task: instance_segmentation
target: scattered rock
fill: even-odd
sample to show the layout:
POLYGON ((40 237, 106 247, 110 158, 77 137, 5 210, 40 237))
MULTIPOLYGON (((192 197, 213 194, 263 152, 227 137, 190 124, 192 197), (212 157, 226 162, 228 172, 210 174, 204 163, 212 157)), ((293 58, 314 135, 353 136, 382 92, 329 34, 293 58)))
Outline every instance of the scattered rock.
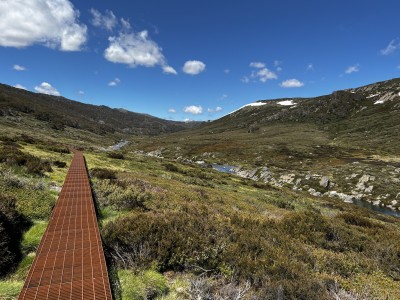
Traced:
POLYGON ((322 195, 321 193, 316 191, 315 189, 311 188, 307 191, 311 194, 310 195, 318 197, 321 197, 322 195))
POLYGON ((371 193, 374 187, 375 186, 371 185, 369 187, 364 189, 364 192, 367 193, 371 193))
POLYGON ((159 158, 163 158, 162 153, 162 149, 158 149, 147 153, 147 156, 159 158))
POLYGON ((330 183, 330 179, 326 176, 323 176, 320 181, 319 183, 321 187, 322 186, 324 188, 329 188, 330 183))
POLYGON ((295 178, 296 175, 294 174, 285 174, 280 176, 280 180, 279 181, 283 183, 293 184, 293 182, 295 178))

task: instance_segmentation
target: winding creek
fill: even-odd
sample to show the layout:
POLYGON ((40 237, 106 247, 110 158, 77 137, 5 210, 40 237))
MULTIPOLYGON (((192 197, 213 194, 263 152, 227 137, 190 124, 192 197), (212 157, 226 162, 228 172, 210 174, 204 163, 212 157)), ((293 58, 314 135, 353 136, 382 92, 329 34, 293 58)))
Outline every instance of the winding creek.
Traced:
MULTIPOLYGON (((375 212, 390 216, 392 216, 400 218, 400 212, 384 207, 379 206, 363 200, 353 200, 352 203, 357 206, 371 210, 375 212)), ((237 167, 229 165, 226 165, 212 164, 212 168, 220 172, 236 175, 235 170, 237 167)))

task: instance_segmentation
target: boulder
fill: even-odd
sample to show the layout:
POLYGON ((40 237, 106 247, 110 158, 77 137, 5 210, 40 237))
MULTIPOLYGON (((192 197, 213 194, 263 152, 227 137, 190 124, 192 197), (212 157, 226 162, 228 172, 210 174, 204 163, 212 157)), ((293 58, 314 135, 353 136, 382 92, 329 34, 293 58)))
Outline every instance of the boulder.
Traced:
POLYGON ((329 188, 330 184, 330 180, 327 176, 323 176, 320 181, 319 183, 320 185, 321 186, 325 188, 329 188))

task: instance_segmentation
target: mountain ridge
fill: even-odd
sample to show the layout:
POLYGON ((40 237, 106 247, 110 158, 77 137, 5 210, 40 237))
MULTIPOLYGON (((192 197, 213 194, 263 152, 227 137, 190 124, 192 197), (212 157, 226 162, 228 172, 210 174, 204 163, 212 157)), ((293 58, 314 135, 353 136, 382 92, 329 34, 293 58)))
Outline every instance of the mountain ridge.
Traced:
POLYGON ((136 135, 157 135, 163 133, 167 133, 174 132, 194 127, 197 123, 189 123, 166 120, 145 114, 138 113, 119 108, 113 108, 103 105, 99 105, 87 104, 65 98, 65 97, 42 94, 19 89, 6 85, 0 83, 0 115, 5 116, 9 115, 28 114, 32 115, 39 120, 49 122, 52 129, 62 130, 67 126, 80 129, 84 129, 99 134, 119 132, 136 135))

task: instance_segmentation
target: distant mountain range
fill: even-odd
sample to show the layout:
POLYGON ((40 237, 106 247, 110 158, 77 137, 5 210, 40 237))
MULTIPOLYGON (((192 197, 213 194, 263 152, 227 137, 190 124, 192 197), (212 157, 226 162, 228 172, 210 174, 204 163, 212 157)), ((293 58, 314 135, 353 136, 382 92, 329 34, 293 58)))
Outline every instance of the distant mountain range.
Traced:
POLYGON ((85 104, 65 98, 35 93, 0 84, 0 116, 14 116, 26 114, 32 116, 38 120, 47 122, 52 129, 61 130, 70 127, 89 131, 97 134, 118 133, 137 135, 156 135, 197 128, 196 132, 203 134, 210 132, 227 132, 246 129, 249 133, 255 133, 260 127, 264 128, 274 124, 312 124, 319 127, 332 138, 351 144, 362 146, 368 143, 368 148, 383 147, 390 151, 400 151, 400 79, 398 78, 357 88, 333 92, 332 94, 313 98, 288 98, 269 100, 259 100, 243 107, 217 120, 205 123, 197 122, 179 122, 166 120, 143 114, 131 112, 124 109, 113 109, 106 106, 100 106, 85 104))
POLYGON ((39 120, 48 122, 53 129, 63 130, 67 126, 79 129, 86 130, 99 134, 119 132, 136 135, 157 135, 163 133, 169 133, 191 128, 199 124, 171 121, 158 118, 149 115, 132 112, 122 109, 113 109, 109 107, 86 104, 60 97, 35 93, 12 87, 4 84, 0 84, 0 116, 14 116, 22 114, 28 114, 33 116, 39 120))
POLYGON ((380 82, 357 88, 333 92, 332 94, 313 98, 289 98, 270 100, 260 100, 245 106, 238 110, 206 125, 205 129, 218 132, 236 130, 240 128, 246 129, 250 132, 254 132, 263 127, 274 124, 288 123, 292 124, 301 123, 310 123, 318 126, 335 138, 359 145, 367 143, 373 147, 392 147, 392 150, 400 150, 400 78, 380 82))

